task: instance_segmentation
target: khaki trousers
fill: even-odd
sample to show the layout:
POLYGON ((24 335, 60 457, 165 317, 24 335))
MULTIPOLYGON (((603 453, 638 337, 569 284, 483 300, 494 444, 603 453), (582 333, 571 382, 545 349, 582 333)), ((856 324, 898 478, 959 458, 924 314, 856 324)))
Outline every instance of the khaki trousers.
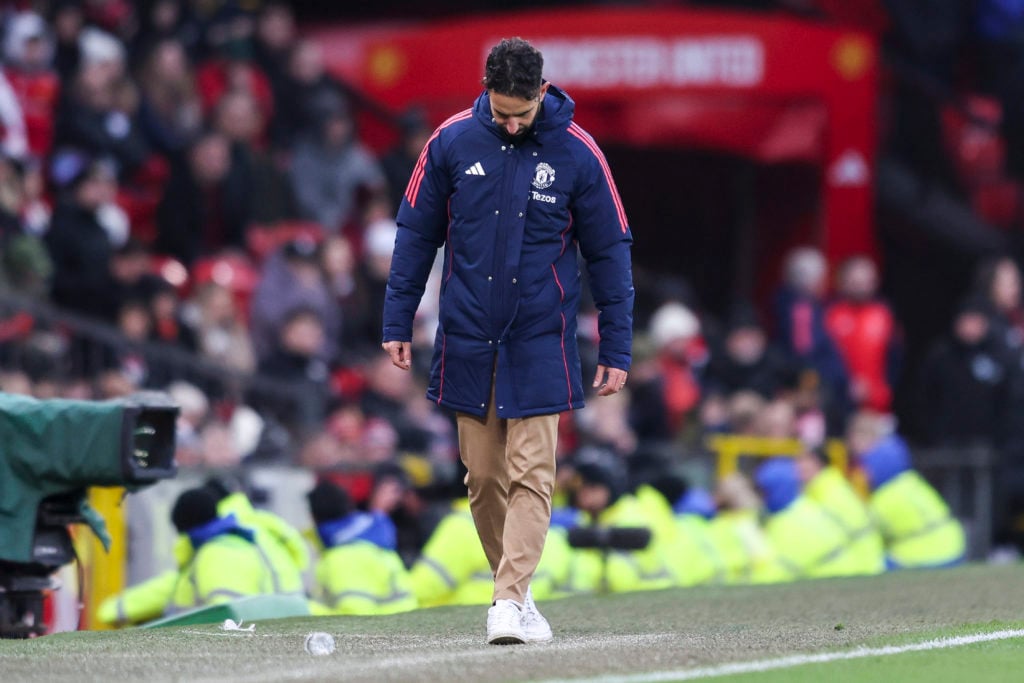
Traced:
POLYGON ((457 420, 461 457, 468 471, 469 501, 476 528, 495 579, 493 600, 510 599, 522 604, 531 579, 542 555, 551 515, 551 501, 554 485, 558 414, 508 419, 497 418, 492 385, 492 395, 486 418, 457 412, 457 420))

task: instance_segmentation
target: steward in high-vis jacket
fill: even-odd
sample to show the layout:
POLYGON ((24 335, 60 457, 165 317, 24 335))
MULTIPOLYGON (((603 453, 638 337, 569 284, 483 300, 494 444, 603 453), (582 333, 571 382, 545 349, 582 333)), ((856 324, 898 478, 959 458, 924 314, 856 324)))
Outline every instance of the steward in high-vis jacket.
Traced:
POLYGON ((716 509, 713 497, 706 490, 699 488, 691 488, 677 500, 673 507, 681 545, 685 550, 686 563, 682 571, 676 569, 681 585, 696 585, 706 583, 725 583, 728 575, 726 562, 712 535, 711 522, 716 516, 716 509))
POLYGON ((822 510, 820 506, 801 493, 797 466, 792 458, 776 458, 763 463, 755 472, 755 481, 762 494, 768 515, 764 524, 765 532, 771 547, 771 555, 754 565, 752 579, 755 583, 771 583, 801 579, 844 575, 849 564, 847 536, 844 530, 822 510))
POLYGON ((263 556, 255 544, 253 531, 239 524, 234 515, 218 517, 216 499, 208 489, 201 487, 186 491, 178 498, 172 511, 172 521, 179 532, 187 536, 193 553, 179 572, 168 611, 172 613, 207 605, 221 603, 248 596, 274 593, 272 573, 263 556))
MULTIPOLYGON (((676 585, 676 580, 663 549, 656 544, 652 530, 650 543, 643 550, 635 550, 578 548, 574 550, 568 575, 568 593, 627 592, 641 590, 655 590, 676 585)), ((578 509, 585 514, 586 526, 601 528, 651 528, 651 522, 636 497, 624 492, 626 473, 615 454, 588 448, 586 456, 576 455, 572 464, 577 476, 572 499, 578 509)))
MULTIPOLYGON (((711 545, 706 527, 708 521, 702 516, 694 516, 689 509, 685 516, 679 516, 665 494, 668 490, 664 481, 660 480, 638 486, 634 495, 653 533, 652 542, 666 559, 676 585, 691 586, 712 582, 719 572, 716 563, 717 550, 711 545)), ((673 496, 678 504, 686 496, 684 483, 673 496)))
POLYGON ((418 603, 413 593, 409 574, 396 551, 396 531, 389 517, 381 513, 366 513, 355 511, 347 491, 326 480, 317 485, 308 495, 311 512, 323 550, 315 569, 318 601, 311 607, 315 614, 367 615, 397 613, 417 609, 418 603))
POLYGON ((870 515, 866 504, 857 494, 852 485, 840 470, 824 461, 821 453, 810 452, 800 456, 798 463, 804 483, 803 494, 819 505, 826 515, 845 531, 849 548, 845 556, 849 564, 840 570, 844 575, 870 575, 885 572, 884 548, 882 538, 870 515))
POLYGON ((629 371, 631 356, 633 290, 630 260, 631 232, 607 162, 590 135, 573 122, 574 102, 566 93, 549 83, 530 133, 521 141, 510 141, 494 123, 489 92, 483 92, 472 107, 446 120, 431 136, 411 178, 397 216, 398 230, 384 308, 383 341, 411 341, 414 316, 438 248, 445 246, 438 326, 427 396, 440 406, 485 418, 494 382, 497 416, 503 419, 553 414, 585 405, 575 328, 581 285, 576 245, 585 259, 592 295, 599 312, 599 365, 629 371))
MULTIPOLYGON (((257 549, 264 555, 264 561, 271 570, 273 593, 303 596, 305 592, 302 574, 309 562, 307 543, 296 529, 273 513, 255 508, 243 492, 230 493, 220 481, 212 480, 205 485, 217 501, 217 512, 219 517, 225 518, 232 514, 241 526, 252 530, 257 549)), ((168 607, 177 582, 179 569, 171 569, 130 587, 104 600, 97 611, 97 619, 102 623, 119 626, 142 623, 161 617, 168 607)), ((182 534, 176 541, 174 552, 179 568, 187 565, 194 553, 187 535, 182 534)))
POLYGON ((953 566, 965 560, 966 545, 963 527, 952 515, 946 503, 934 488, 912 469, 908 448, 901 438, 894 434, 881 439, 874 447, 860 457, 859 464, 866 476, 871 492, 868 504, 870 512, 881 532, 885 547, 887 565, 890 569, 907 568, 933 568, 953 566))
POLYGON ((762 503, 747 477, 739 473, 733 473, 720 480, 716 486, 715 497, 716 513, 707 525, 710 539, 723 563, 726 583, 735 584, 749 583, 752 579, 753 567, 771 556, 771 548, 759 519, 762 503))
MULTIPOLYGON (((280 517, 268 511, 255 508, 244 492, 236 491, 223 496, 217 503, 218 516, 224 517, 233 513, 242 525, 254 530, 257 548, 265 555, 265 559, 272 572, 272 580, 275 593, 302 596, 306 595, 302 573, 309 565, 309 552, 307 544, 300 532, 280 517)), ((219 488, 208 483, 207 487, 217 496, 219 488)))
POLYGON ((412 588, 421 606, 489 604, 493 593, 493 576, 478 535, 469 507, 469 499, 459 499, 453 503, 450 511, 440 522, 431 535, 411 570, 412 588))

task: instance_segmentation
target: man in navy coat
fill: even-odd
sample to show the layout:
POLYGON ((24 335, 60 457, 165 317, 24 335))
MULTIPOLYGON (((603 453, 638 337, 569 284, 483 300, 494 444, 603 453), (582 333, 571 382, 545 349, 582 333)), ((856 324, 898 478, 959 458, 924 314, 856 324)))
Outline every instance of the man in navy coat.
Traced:
POLYGON ((593 385, 600 397, 616 393, 625 385, 631 358, 633 292, 630 257, 631 231, 606 159, 591 136, 573 122, 574 102, 567 94, 542 79, 543 55, 526 41, 518 38, 502 40, 487 56, 483 91, 472 107, 449 118, 430 136, 410 179, 396 220, 399 226, 384 307, 383 347, 398 368, 410 369, 413 319, 438 247, 445 246, 439 318, 427 398, 456 412, 461 456, 469 472, 467 480, 474 522, 495 577, 493 604, 488 613, 488 642, 498 644, 550 640, 552 631, 533 603, 528 584, 540 558, 549 524, 554 482, 558 413, 585 405, 576 330, 580 283, 577 248, 586 262, 592 294, 599 311, 599 363, 593 385))

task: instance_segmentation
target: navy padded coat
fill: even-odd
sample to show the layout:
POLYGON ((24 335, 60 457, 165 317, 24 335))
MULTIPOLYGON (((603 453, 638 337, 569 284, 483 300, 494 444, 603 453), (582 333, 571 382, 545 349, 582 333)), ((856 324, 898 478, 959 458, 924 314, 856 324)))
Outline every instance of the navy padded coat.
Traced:
POLYGON ((437 249, 445 244, 438 326, 427 397, 442 406, 480 416, 486 415, 493 374, 498 417, 511 418, 556 413, 585 405, 575 327, 581 284, 576 245, 586 262, 592 294, 599 311, 599 364, 628 371, 631 359, 633 291, 630 256, 631 232, 607 162, 591 136, 573 122, 574 102, 565 93, 550 85, 530 135, 512 144, 493 121, 487 92, 480 94, 473 107, 448 119, 432 134, 416 165, 397 216, 398 230, 384 308, 383 341, 411 341, 413 321, 437 249))

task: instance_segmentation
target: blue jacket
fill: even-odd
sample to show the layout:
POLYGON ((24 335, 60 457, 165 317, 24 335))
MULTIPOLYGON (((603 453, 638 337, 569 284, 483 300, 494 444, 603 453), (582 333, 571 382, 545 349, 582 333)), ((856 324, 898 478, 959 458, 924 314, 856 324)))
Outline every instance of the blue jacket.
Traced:
POLYGON ((553 413, 584 406, 576 327, 581 282, 575 245, 586 260, 592 294, 599 311, 599 364, 629 370, 631 354, 633 291, 630 258, 631 232, 606 160, 592 138, 572 121, 574 103, 566 94, 551 85, 529 136, 513 145, 493 122, 487 92, 480 94, 473 108, 452 116, 433 133, 415 168, 397 216, 398 231, 384 309, 383 341, 411 341, 413 319, 438 247, 445 245, 438 328, 427 397, 453 410, 485 416, 494 372, 498 417, 511 418, 553 413))

